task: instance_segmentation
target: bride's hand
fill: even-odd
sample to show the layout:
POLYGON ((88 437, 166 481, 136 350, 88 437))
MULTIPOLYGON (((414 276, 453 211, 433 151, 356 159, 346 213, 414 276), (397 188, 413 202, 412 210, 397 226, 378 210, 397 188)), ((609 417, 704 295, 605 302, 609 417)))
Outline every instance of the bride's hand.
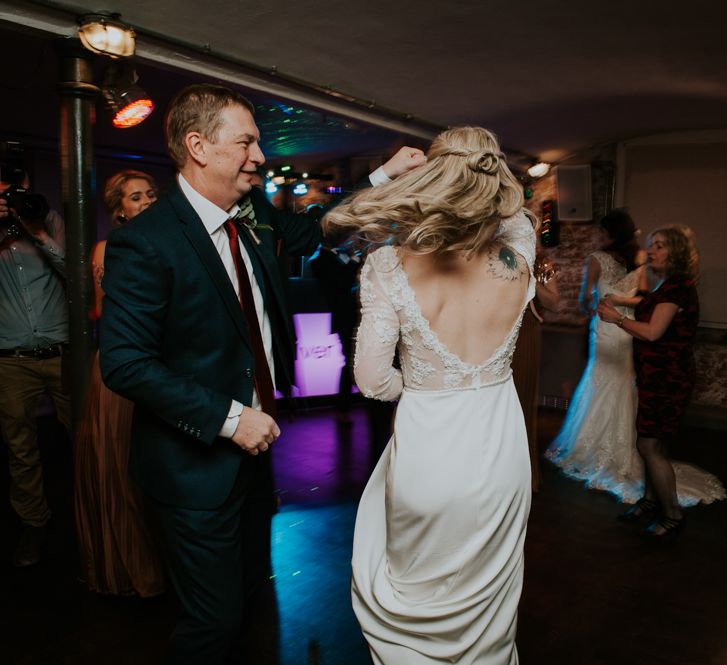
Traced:
POLYGON ((383 166, 384 173, 392 180, 426 163, 427 159, 425 154, 421 149, 405 146, 398 150, 396 154, 389 159, 383 166))

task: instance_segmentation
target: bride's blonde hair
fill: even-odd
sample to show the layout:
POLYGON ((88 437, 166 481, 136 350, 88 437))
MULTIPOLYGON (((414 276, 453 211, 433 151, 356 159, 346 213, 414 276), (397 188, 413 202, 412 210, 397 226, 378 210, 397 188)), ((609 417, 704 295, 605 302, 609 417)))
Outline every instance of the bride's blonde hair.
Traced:
POLYGON ((324 232, 329 233, 336 227, 349 228, 362 240, 375 243, 393 242, 415 255, 460 250, 475 253, 491 240, 501 219, 512 216, 522 208, 524 199, 522 187, 510 171, 494 134, 480 127, 460 127, 446 130, 434 139, 427 154, 427 163, 387 184, 360 192, 328 213, 324 221, 324 232))

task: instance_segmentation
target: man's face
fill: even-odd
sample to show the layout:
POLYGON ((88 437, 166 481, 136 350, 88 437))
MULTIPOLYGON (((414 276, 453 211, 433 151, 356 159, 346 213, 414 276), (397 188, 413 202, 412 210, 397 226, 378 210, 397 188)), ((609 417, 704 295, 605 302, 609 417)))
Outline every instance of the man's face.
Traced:
MULTIPOLYGON (((25 189, 30 189, 30 181, 29 177, 26 173, 20 183, 15 183, 19 186, 25 189)), ((14 183, 8 182, 0 181, 0 193, 4 192, 11 187, 14 183)))
POLYGON ((208 158, 205 167, 205 180, 214 186, 222 198, 232 198, 229 206, 251 190, 257 167, 264 163, 265 159, 259 145, 259 132, 252 115, 245 107, 237 105, 229 105, 221 113, 222 123, 218 131, 214 143, 205 137, 205 152, 208 158))
MULTIPOLYGON (((8 207, 7 209, 6 200, 3 196, 3 193, 11 187, 13 183, 5 182, 0 180, 0 218, 7 217, 10 213, 8 207)), ((30 189, 30 183, 29 178, 26 173, 20 185, 20 186, 26 189, 30 189)))

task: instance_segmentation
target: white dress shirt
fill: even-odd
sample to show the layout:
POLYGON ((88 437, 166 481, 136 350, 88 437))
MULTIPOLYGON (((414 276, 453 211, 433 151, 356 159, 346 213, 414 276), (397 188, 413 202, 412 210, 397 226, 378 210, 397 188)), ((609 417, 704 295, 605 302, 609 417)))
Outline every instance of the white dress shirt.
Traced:
MULTIPOLYGON (((200 218, 217 250, 236 293, 239 299, 239 286, 233 257, 224 223, 238 212, 239 206, 235 203, 227 212, 211 202, 194 189, 181 174, 178 174, 179 187, 200 218)), ((261 326, 261 334, 264 348, 274 386, 275 375, 273 351, 272 330, 269 317, 265 309, 262 292, 256 280, 250 258, 244 244, 238 240, 242 257, 249 277, 258 320, 261 326)), ((236 430, 240 415, 244 406, 233 399, 227 418, 220 431, 219 436, 231 438, 236 430)), ((256 390, 253 389, 252 408, 261 409, 259 397, 256 390)))
MULTIPOLYGON (((211 202, 194 189, 181 174, 177 174, 178 182, 181 190, 203 223, 218 252, 235 291, 239 299, 239 285, 228 237, 223 224, 238 212, 239 206, 235 203, 227 212, 211 202)), ((275 375, 271 324, 264 305, 263 295, 255 277, 251 260, 243 243, 239 242, 241 254, 250 280, 258 320, 261 325, 261 333, 265 352, 274 386, 275 375)), ((244 406, 233 399, 225 422, 219 432, 219 436, 229 438, 233 436, 238 424, 244 406)), ((369 175, 369 180, 374 187, 391 182, 381 166, 369 175)), ((257 392, 254 388, 251 407, 260 410, 261 406, 257 392)))

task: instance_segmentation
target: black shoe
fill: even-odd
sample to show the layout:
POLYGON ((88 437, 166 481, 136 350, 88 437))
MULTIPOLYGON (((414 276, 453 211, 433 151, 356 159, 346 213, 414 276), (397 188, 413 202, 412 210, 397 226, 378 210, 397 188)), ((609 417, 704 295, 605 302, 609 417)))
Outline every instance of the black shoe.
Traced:
POLYGON ((642 519, 655 520, 658 512, 658 505, 654 500, 643 497, 627 510, 616 517, 623 522, 635 522, 642 519))
POLYGON ((17 567, 26 567, 34 565, 39 562, 41 554, 41 547, 44 539, 45 531, 45 526, 39 527, 24 525, 20 534, 17 546, 13 556, 13 565, 17 567))
POLYGON ((670 518, 666 516, 661 516, 644 529, 642 533, 649 541, 664 544, 673 542, 685 527, 686 521, 684 517, 676 518, 670 518))

